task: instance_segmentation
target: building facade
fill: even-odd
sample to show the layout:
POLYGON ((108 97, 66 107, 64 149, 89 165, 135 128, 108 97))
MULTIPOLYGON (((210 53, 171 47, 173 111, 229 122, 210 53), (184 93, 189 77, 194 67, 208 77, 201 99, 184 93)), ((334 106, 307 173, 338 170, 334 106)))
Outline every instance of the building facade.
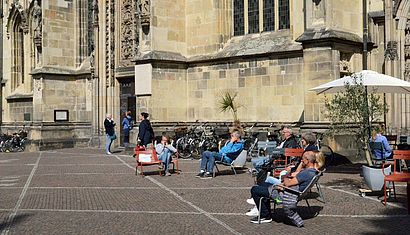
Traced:
MULTIPOLYGON (((230 115, 219 111, 217 103, 222 94, 227 91, 236 92, 241 106, 237 114, 242 122, 279 123, 297 123, 304 129, 326 127, 327 123, 323 115, 324 97, 307 90, 311 88, 363 68, 363 19, 368 19, 367 68, 406 80, 410 78, 410 23, 408 23, 410 0, 366 0, 173 0, 2 0, 2 54, 1 125, 3 132, 24 125, 29 128, 33 146, 50 146, 88 144, 102 133, 104 116, 110 112, 119 124, 124 111, 131 110, 134 115, 143 111, 149 112, 154 125, 169 125, 173 122, 193 122, 198 121, 225 122, 233 120, 230 115)), ((409 135, 410 121, 410 96, 385 94, 389 109, 385 118, 390 132, 409 135)))

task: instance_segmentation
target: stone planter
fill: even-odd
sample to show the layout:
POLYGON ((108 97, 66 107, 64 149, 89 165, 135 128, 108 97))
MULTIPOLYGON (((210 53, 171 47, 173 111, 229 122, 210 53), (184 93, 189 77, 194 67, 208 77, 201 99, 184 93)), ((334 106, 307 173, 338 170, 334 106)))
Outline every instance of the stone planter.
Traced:
MULTIPOLYGON (((384 176, 381 167, 372 167, 364 165, 362 166, 363 176, 365 181, 368 187, 373 191, 379 191, 383 190, 384 180, 384 176)), ((391 170, 391 166, 389 166, 384 169, 384 171, 386 175, 390 174, 391 170)))

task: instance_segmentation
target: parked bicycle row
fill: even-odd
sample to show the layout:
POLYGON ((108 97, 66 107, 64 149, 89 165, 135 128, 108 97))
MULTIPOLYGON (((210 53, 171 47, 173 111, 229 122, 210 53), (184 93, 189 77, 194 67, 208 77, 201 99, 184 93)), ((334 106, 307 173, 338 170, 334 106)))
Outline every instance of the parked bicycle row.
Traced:
POLYGON ((19 131, 12 134, 11 135, 7 134, 1 134, 0 137, 0 152, 17 152, 24 151, 27 141, 27 135, 28 135, 27 131, 23 130, 19 130, 19 131))

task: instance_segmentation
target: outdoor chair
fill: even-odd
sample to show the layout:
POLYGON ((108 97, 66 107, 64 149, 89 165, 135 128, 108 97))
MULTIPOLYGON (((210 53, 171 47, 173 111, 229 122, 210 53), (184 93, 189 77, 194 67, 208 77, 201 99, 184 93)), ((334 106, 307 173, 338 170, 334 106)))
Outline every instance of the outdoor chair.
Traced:
MULTIPOLYGON (((324 200, 323 193, 320 187, 319 181, 320 177, 322 177, 325 170, 324 170, 317 173, 303 191, 299 191, 293 188, 285 187, 286 186, 281 186, 283 189, 283 194, 288 194, 296 196, 296 205, 300 200, 305 200, 308 207, 308 209, 310 213, 312 212, 308 200, 311 199, 316 199, 324 203, 324 200), (316 197, 312 197, 312 187, 314 186, 318 187, 317 188, 320 200, 316 197)), ((274 207, 273 212, 274 214, 276 211, 277 202, 274 198, 270 197, 270 198, 261 197, 259 202, 259 206, 258 223, 260 223, 260 215, 262 200, 266 199, 270 200, 270 203, 274 203, 274 207)))
POLYGON ((286 168, 291 162, 292 159, 297 158, 301 158, 303 154, 304 150, 303 148, 285 148, 284 153, 284 157, 286 158, 282 159, 274 160, 275 169, 274 172, 274 176, 277 177, 279 176, 280 172, 286 168))
MULTIPOLYGON (((410 150, 394 150, 393 153, 393 171, 390 175, 386 175, 384 171, 386 165, 391 165, 391 163, 384 163, 382 167, 382 171, 384 175, 384 205, 386 205, 387 201, 387 190, 389 190, 389 194, 391 195, 390 190, 391 192, 391 188, 387 186, 387 182, 392 182, 393 187, 393 191, 395 199, 396 199, 396 195, 394 182, 407 182, 407 184, 410 184, 410 172, 403 172, 401 169, 400 165, 402 160, 410 160, 410 150)), ((410 195, 406 195, 409 197, 410 195)))
POLYGON ((177 152, 171 155, 171 163, 173 167, 172 169, 174 173, 180 174, 179 166, 178 161, 179 157, 179 153, 177 152))
POLYGON ((383 157, 384 155, 385 149, 384 151, 383 143, 381 142, 376 142, 371 141, 369 144, 370 151, 372 155, 372 160, 374 165, 379 165, 383 164, 386 160, 387 159, 383 157), (376 150, 380 151, 382 158, 377 158, 375 154, 376 150))
POLYGON ((272 155, 273 151, 277 146, 277 142, 275 141, 259 141, 257 142, 258 156, 262 156, 263 155, 268 156, 272 155))
MULTIPOLYGON (((245 164, 246 164, 247 152, 246 150, 242 150, 242 151, 235 160, 234 159, 231 163, 227 163, 222 161, 215 161, 215 163, 214 165, 217 171, 219 172, 218 166, 216 165, 223 165, 231 167, 232 170, 236 177, 237 174, 235 168, 244 168, 245 164)), ((213 177, 215 177, 215 169, 213 172, 213 177)))
MULTIPOLYGON (((136 170, 135 174, 138 175, 138 167, 142 168, 141 169, 141 175, 144 176, 143 166, 150 166, 155 165, 162 166, 162 162, 158 159, 156 152, 154 148, 148 149, 140 149, 137 145, 134 150, 135 151, 136 165, 136 170)), ((161 175, 162 168, 159 167, 159 174, 161 175)))
POLYGON ((387 135, 385 136, 389 144, 393 150, 396 149, 397 149, 397 135, 387 135))

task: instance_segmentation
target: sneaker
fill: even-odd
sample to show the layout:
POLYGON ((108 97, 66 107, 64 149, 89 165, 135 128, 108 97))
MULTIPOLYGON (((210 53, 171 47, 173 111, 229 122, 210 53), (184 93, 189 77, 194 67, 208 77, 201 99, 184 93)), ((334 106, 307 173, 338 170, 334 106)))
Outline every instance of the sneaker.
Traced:
POLYGON ((171 173, 169 172, 165 172, 165 176, 171 176, 171 173))
POLYGON ((246 200, 247 203, 251 205, 256 205, 253 198, 250 198, 246 200))
POLYGON ((253 216, 258 216, 259 214, 258 208, 256 206, 252 208, 252 209, 245 213, 245 215, 255 217, 253 216))
POLYGON ((199 173, 194 177, 200 178, 204 176, 205 172, 201 172, 199 173))
POLYGON ((112 155, 112 153, 110 152, 106 152, 107 155, 112 155))
MULTIPOLYGON (((260 218, 260 223, 268 223, 272 222, 272 218, 260 218)), ((255 217, 251 219, 251 223, 259 224, 257 223, 259 223, 258 221, 258 217, 255 217)))
POLYGON ((204 174, 201 178, 202 179, 212 179, 213 177, 213 173, 208 172, 204 174))
POLYGON ((278 197, 274 198, 275 203, 278 204, 282 204, 282 198, 280 196, 276 196, 278 197))

